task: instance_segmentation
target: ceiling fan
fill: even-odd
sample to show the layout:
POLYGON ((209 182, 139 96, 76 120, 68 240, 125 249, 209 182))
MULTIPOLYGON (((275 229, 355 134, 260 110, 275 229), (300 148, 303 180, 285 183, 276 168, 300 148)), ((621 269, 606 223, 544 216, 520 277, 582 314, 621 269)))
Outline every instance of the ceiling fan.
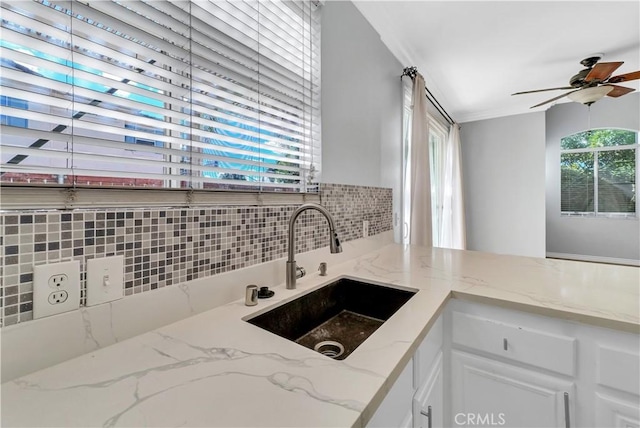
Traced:
POLYGON ((533 93, 556 90, 572 90, 533 106, 530 108, 535 108, 567 96, 574 101, 582 103, 589 106, 606 95, 610 97, 619 97, 634 91, 635 89, 615 84, 640 79, 640 70, 634 72, 618 75, 612 77, 613 72, 621 66, 624 62, 598 62, 605 54, 596 54, 585 59, 580 62, 585 68, 571 78, 569 82, 570 86, 518 92, 511 95, 517 95, 533 93))

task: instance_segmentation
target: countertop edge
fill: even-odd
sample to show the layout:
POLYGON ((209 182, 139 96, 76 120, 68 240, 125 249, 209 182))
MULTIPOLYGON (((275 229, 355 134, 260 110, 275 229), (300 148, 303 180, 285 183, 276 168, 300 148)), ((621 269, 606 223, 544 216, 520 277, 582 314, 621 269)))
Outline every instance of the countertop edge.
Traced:
POLYGON ((598 327, 611 329, 629 333, 640 334, 640 323, 636 323, 630 321, 616 320, 602 316, 600 317, 588 314, 582 313, 576 310, 569 310, 519 302, 474 294, 467 293, 463 291, 452 290, 451 297, 462 300, 491 305, 499 307, 521 311, 533 314, 545 316, 553 318, 582 323, 598 327))

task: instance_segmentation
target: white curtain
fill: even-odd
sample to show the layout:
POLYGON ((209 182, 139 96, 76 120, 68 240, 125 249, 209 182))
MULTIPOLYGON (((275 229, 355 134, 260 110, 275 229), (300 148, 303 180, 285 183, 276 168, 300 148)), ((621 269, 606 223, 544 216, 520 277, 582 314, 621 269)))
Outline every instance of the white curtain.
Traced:
POLYGON ((439 246, 446 248, 461 249, 466 249, 466 235, 463 196, 462 167, 461 169, 461 150, 459 125, 454 123, 450 129, 445 149, 445 159, 444 176, 441 185, 443 195, 442 208, 442 216, 441 227, 439 231, 439 246))
POLYGON ((432 228, 431 185, 429 151, 429 129, 427 111, 427 102, 424 78, 418 72, 413 79, 412 98, 411 131, 410 137, 409 164, 407 170, 409 177, 408 184, 405 188, 409 187, 409 219, 408 223, 409 229, 409 243, 416 245, 433 246, 432 228))
POLYGON ((403 146, 402 151, 402 205, 401 216, 402 230, 401 243, 406 244, 410 243, 409 229, 411 205, 411 184, 410 180, 411 176, 410 159, 412 118, 413 107, 412 102, 412 96, 413 84, 411 78, 403 76, 402 80, 403 102, 403 119, 402 142, 403 146))
POLYGON ((403 78, 403 200, 402 204, 403 220, 403 243, 457 249, 466 249, 466 236, 464 212, 460 138, 459 125, 453 124, 449 128, 429 113, 423 76, 418 73, 411 81, 403 78))

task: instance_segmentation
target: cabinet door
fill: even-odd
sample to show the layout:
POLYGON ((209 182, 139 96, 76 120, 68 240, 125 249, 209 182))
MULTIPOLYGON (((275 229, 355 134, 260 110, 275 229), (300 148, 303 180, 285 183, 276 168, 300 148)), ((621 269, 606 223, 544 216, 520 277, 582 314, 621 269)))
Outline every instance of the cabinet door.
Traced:
POLYGON ((570 426, 572 404, 571 399, 574 395, 574 383, 531 370, 457 351, 452 351, 452 421, 455 426, 493 427, 497 426, 542 428, 570 426), (567 414, 565 407, 569 409, 567 414))
POLYGON ((413 424, 414 428, 441 428, 444 426, 443 421, 443 379, 442 352, 440 351, 435 359, 430 371, 425 381, 416 392, 413 399, 413 424))
POLYGON ((640 428, 640 404, 637 398, 635 402, 630 402, 606 395, 600 394, 596 394, 596 426, 600 427, 623 428, 640 428))

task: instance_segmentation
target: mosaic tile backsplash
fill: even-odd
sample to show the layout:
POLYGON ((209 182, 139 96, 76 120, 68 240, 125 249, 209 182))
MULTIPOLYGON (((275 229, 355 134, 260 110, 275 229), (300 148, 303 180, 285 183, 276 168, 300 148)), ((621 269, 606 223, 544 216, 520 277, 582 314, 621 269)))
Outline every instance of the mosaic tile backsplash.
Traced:
MULTIPOLYGON (((0 316, 0 326, 32 320, 33 265, 73 259, 81 262, 82 306, 85 302, 85 268, 87 259, 119 255, 124 255, 124 295, 128 296, 285 257, 289 217, 297 207, 293 205, 274 205, 270 206, 227 206, 179 208, 24 211, 0 212, 0 316)), ((342 242, 362 238, 362 221, 369 220, 369 236, 392 229, 392 189, 345 185, 321 184, 321 202, 334 216, 339 236, 342 242)), ((329 245, 325 219, 316 211, 307 211, 298 218, 296 253, 317 249, 329 245)))

